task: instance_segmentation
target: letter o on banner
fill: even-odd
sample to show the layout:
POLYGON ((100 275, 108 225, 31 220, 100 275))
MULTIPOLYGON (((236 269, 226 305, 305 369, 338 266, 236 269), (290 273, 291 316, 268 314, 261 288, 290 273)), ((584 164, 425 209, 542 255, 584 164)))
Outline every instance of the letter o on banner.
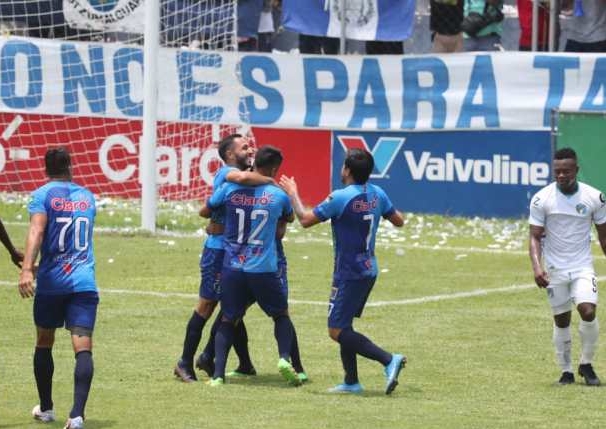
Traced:
POLYGON ((207 185, 212 186, 213 181, 214 177, 213 173, 210 168, 212 163, 217 162, 223 165, 223 162, 220 157, 218 153, 218 149, 213 147, 214 148, 209 148, 203 152, 200 158, 199 167, 199 172, 202 179, 207 185))

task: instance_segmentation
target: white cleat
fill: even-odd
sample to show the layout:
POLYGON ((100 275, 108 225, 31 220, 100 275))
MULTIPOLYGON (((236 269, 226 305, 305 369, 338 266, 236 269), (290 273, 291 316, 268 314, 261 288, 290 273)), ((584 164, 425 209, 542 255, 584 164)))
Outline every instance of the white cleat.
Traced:
POLYGON ((54 410, 50 409, 50 410, 43 411, 40 409, 40 405, 36 405, 32 410, 32 415, 35 419, 46 423, 55 421, 55 414, 54 410))
POLYGON ((84 422, 82 416, 72 418, 68 419, 64 428, 65 429, 83 429, 84 427, 84 422))

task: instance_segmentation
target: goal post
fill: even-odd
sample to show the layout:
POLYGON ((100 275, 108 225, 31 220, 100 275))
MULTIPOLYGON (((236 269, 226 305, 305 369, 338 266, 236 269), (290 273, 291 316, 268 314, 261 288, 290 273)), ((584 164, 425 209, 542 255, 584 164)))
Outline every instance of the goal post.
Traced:
POLYGON ((554 151, 567 146, 574 149, 577 154, 580 167, 578 179, 606 193, 606 176, 603 171, 606 164, 606 111, 553 111, 552 131, 554 151))
POLYGON ((220 164, 215 143, 228 134, 248 129, 248 114, 240 101, 244 92, 238 72, 237 32, 237 0, 74 0, 40 1, 4 0, 0 7, 0 192, 27 194, 45 181, 43 156, 48 147, 63 145, 71 151, 74 163, 74 181, 88 187, 104 201, 126 199, 140 211, 142 228, 154 231, 158 215, 170 210, 163 201, 202 201, 211 193, 213 173, 220 164), (66 7, 85 4, 89 10, 81 16, 68 13, 66 7), (136 21, 116 25, 117 18, 129 15, 136 21), (96 16, 104 25, 89 20, 96 16), (145 6, 144 15, 135 9, 145 6))

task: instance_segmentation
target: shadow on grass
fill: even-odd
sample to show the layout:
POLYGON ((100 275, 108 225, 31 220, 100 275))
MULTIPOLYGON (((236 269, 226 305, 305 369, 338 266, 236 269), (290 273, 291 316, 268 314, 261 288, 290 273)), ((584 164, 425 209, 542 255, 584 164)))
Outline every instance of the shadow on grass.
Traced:
POLYGON ((101 429, 106 428, 117 427, 120 425, 114 420, 110 420, 90 419, 86 419, 85 424, 86 429, 101 429))
MULTIPOLYGON (((296 388, 285 381, 278 373, 274 374, 259 374, 255 376, 247 376, 227 377, 227 384, 254 387, 265 387, 282 388, 291 389, 296 388)), ((311 384, 311 380, 303 384, 302 387, 311 384)))

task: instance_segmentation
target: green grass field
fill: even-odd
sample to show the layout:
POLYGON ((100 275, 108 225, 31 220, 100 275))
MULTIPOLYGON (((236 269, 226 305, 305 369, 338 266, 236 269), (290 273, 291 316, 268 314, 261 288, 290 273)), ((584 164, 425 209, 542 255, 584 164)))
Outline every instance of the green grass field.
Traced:
MULTIPOLYGON (((366 390, 362 396, 332 396, 325 391, 343 376, 337 347, 326 334, 326 313, 332 266, 332 251, 328 226, 303 231, 297 224, 290 228, 285 245, 288 258, 292 318, 297 328, 303 360, 311 381, 298 389, 285 385, 276 371, 277 353, 271 320, 254 307, 246 317, 252 358, 260 375, 246 380, 231 380, 223 387, 211 388, 203 382, 184 384, 173 379, 172 370, 181 350, 185 326, 197 297, 199 279, 198 262, 202 239, 196 232, 204 225, 195 216, 196 208, 164 209, 159 224, 166 233, 155 237, 123 228, 138 224, 137 209, 111 204, 100 208, 95 244, 98 283, 102 293, 95 335, 95 376, 87 408, 86 429, 117 428, 370 428, 602 428, 606 389, 577 385, 562 387, 554 385, 559 375, 552 349, 550 311, 543 293, 534 287, 526 249, 526 222, 445 218, 434 216, 408 216, 403 230, 381 229, 376 243, 381 273, 362 319, 356 322, 356 328, 389 350, 405 353, 410 360, 392 397, 383 395, 384 379, 380 365, 359 358, 360 379, 366 390)), ((0 251, 0 428, 39 428, 41 424, 32 420, 29 412, 37 402, 32 366, 34 335, 30 300, 21 300, 16 289, 18 273, 5 251, 0 251)), ((67 332, 60 330, 54 351, 55 367, 54 398, 58 421, 47 427, 61 428, 72 403, 73 356, 67 332)), ((15 242, 23 247, 27 218, 22 201, 4 198, 0 213, 15 242)), ((606 346, 601 345, 593 365, 606 382, 606 346)), ((595 248, 597 274, 606 275, 606 260, 595 248)), ((574 357, 578 357, 577 316, 573 318, 574 357)), ((601 320, 606 320, 603 306, 598 309, 601 320)))

